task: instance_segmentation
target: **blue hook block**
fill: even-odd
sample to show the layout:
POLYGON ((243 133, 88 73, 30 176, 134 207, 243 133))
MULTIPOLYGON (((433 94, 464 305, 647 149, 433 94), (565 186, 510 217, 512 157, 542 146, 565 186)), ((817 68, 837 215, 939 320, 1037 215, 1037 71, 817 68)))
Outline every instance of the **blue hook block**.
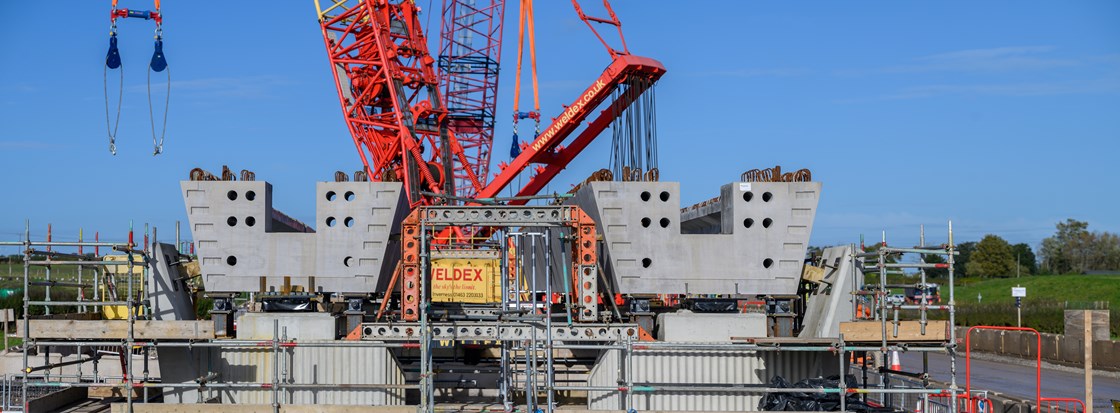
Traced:
POLYGON ((511 142, 510 155, 511 158, 515 158, 520 155, 521 151, 519 144, 518 134, 514 134, 511 142))
POLYGON ((111 35, 109 41, 109 48, 106 59, 106 66, 110 69, 118 69, 121 65, 121 60, 117 44, 117 38, 115 33, 111 35))
POLYGON ((155 42, 154 51, 150 64, 150 68, 156 72, 161 72, 167 68, 167 62, 165 56, 163 52, 163 43, 161 38, 157 38, 155 42))

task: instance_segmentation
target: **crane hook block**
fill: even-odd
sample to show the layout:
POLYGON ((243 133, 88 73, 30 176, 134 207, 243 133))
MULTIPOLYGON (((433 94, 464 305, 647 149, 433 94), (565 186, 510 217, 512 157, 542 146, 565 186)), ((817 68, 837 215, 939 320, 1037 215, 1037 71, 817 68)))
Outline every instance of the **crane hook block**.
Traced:
POLYGON ((516 158, 521 154, 521 149, 519 143, 518 135, 514 134, 512 139, 510 151, 510 158, 516 158))
POLYGON ((161 38, 157 37, 155 41, 154 52, 150 64, 151 69, 156 72, 161 72, 167 68, 167 62, 163 50, 163 43, 161 38))
POLYGON ((109 44, 109 48, 106 59, 106 66, 110 69, 118 69, 121 65, 121 60, 117 44, 117 38, 115 33, 110 35, 109 44))

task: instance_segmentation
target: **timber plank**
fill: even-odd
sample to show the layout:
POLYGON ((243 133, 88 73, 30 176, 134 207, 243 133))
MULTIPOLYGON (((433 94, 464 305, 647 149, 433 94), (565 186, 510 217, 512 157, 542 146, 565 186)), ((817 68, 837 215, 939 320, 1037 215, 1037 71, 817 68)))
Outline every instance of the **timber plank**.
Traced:
MULTIPOLYGON (((894 322, 887 321, 887 343, 914 342, 943 342, 948 340, 948 322, 944 320, 928 320, 926 328, 926 334, 921 334, 920 321, 900 321, 897 338, 894 334, 894 322)), ((850 343, 882 343, 882 324, 878 321, 858 321, 856 322, 840 322, 840 331, 843 335, 844 341, 850 343)))
MULTIPOLYGON (((30 337, 34 339, 81 339, 122 340, 128 337, 128 320, 30 320, 30 337)), ((134 338, 144 340, 160 339, 171 340, 177 339, 190 340, 211 339, 215 338, 212 321, 202 320, 179 321, 175 320, 135 320, 134 338)))

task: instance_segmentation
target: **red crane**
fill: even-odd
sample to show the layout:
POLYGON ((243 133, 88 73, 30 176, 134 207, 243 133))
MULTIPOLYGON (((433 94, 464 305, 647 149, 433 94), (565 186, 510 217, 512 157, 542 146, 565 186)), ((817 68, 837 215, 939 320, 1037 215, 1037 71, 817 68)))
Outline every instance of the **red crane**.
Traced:
MULTIPOLYGON (((439 67, 440 82, 448 113, 449 126, 461 144, 474 175, 485 185, 489 175, 490 157, 493 143, 500 57, 502 48, 502 31, 506 0, 443 0, 442 21, 440 30, 439 67)), ((478 191, 463 171, 455 171, 456 195, 461 198, 474 198, 478 191)))
POLYGON ((528 202, 527 196, 536 194, 617 118, 667 71, 661 63, 653 59, 630 54, 625 42, 620 21, 611 8, 608 0, 602 0, 611 19, 586 16, 577 0, 571 0, 575 10, 604 46, 612 58, 612 62, 596 81, 583 92, 556 117, 531 144, 523 145, 521 153, 509 163, 498 164, 501 170, 495 178, 477 194, 477 199, 495 197, 523 171, 533 165, 532 176, 518 191, 510 204, 524 204, 528 202), (623 50, 613 49, 598 32, 592 23, 611 25, 617 29, 623 50), (617 96, 604 109, 595 114, 594 110, 613 96, 617 96), (564 143, 589 118, 587 125, 574 139, 564 143))
POLYGON ((412 207, 436 202, 443 196, 454 194, 456 170, 476 189, 482 186, 462 148, 448 126, 448 114, 440 94, 437 75, 418 16, 420 9, 411 0, 398 3, 382 0, 331 0, 316 2, 321 28, 347 125, 370 179, 377 181, 400 181, 404 183, 409 202, 412 207))
MULTIPOLYGON (((576 0, 572 2, 578 14, 607 49, 613 60, 601 76, 569 105, 509 164, 500 164, 501 171, 485 187, 492 141, 493 107, 504 3, 499 0, 482 0, 485 7, 458 8, 470 3, 448 0, 450 7, 445 4, 444 35, 448 37, 444 89, 456 96, 454 113, 445 108, 439 80, 418 16, 420 10, 413 1, 365 0, 317 0, 319 19, 347 124, 371 181, 403 181, 412 207, 455 198, 455 194, 465 194, 466 199, 494 198, 524 170, 534 165, 529 181, 517 191, 518 196, 535 195, 578 154, 666 72, 664 66, 655 60, 630 54, 622 36, 621 23, 607 1, 603 0, 611 19, 585 16, 576 0), (623 50, 612 48, 595 29, 594 23, 616 26, 623 50), (477 34, 485 21, 486 34, 470 45, 454 36, 468 31, 477 34), (469 139, 470 155, 452 131, 462 131, 469 139), (591 119, 575 138, 568 140, 587 119, 591 119), (614 94, 615 98, 597 113, 593 112, 614 94)), ((509 203, 524 204, 528 200, 520 199, 509 203)))

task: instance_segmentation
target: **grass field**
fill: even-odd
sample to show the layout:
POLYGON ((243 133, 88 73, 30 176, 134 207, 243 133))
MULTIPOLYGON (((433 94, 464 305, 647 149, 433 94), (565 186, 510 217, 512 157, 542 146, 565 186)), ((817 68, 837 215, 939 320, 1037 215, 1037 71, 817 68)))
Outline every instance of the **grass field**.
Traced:
MULTIPOLYGON (((1031 327, 1043 332, 1064 334, 1064 310, 1069 309, 1110 308, 1110 331, 1114 338, 1120 335, 1120 274, 1110 275, 1067 275, 985 279, 966 278, 958 281, 955 293, 957 304, 957 325, 986 325, 1013 326, 1017 324, 1015 302, 1010 289, 1016 286, 1026 287, 1027 296, 1022 300, 1022 321, 1024 327, 1031 327)), ((943 287, 941 291, 942 297, 948 299, 948 289, 943 287)), ((944 319, 943 315, 938 314, 933 317, 944 319)))
MULTIPOLYGON (((23 284, 23 267, 22 263, 12 263, 0 262, 0 289, 15 288, 21 288, 23 284)), ((57 281, 77 282, 77 267, 73 266, 55 266, 51 271, 51 279, 57 281)), ((34 266, 30 268, 29 276, 33 280, 44 280, 46 277, 46 268, 41 266, 34 266)), ((93 272, 93 267, 86 267, 83 271, 83 282, 88 282, 92 280, 93 272)))
MULTIPOLYGON (((1104 301, 1120 304, 1120 274, 1113 275, 1081 275, 1033 276, 1018 278, 988 279, 965 279, 958 283, 955 294, 958 303, 977 303, 978 294, 982 295, 981 303, 1014 303, 1014 299, 1011 295, 1011 288, 1017 286, 1027 287, 1027 297, 1022 300, 1025 307, 1034 302, 1067 302, 1076 303, 1104 301)), ((948 293, 942 290, 943 295, 948 293)))

